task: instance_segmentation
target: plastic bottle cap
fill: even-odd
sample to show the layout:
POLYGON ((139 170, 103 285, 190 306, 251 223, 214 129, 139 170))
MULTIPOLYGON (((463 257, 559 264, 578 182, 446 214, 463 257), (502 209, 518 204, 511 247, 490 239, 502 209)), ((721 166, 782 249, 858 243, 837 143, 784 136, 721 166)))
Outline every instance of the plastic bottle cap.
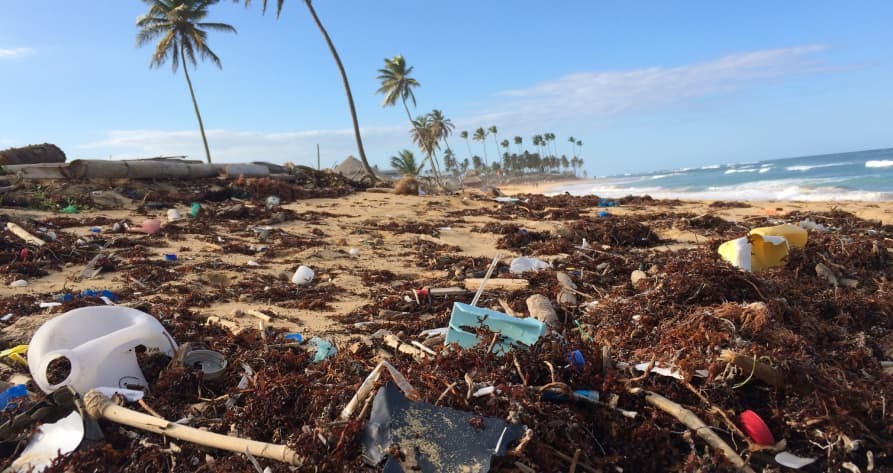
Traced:
POLYGON ((775 445, 774 437, 766 424, 757 413, 751 410, 747 410, 740 413, 739 420, 745 433, 753 439, 757 443, 761 445, 775 445))

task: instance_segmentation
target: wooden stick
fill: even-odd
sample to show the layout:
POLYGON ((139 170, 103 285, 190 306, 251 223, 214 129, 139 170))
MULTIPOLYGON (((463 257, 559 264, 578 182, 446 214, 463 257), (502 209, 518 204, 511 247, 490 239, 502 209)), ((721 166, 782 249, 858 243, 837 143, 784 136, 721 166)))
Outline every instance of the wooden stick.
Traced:
POLYGON ((573 456, 569 470, 569 473, 575 473, 578 463, 581 452, 581 449, 577 448, 573 456))
MULTIPOLYGON (((486 287, 490 289, 502 289, 512 291, 525 289, 529 287, 529 280, 521 279, 495 278, 491 278, 486 281, 486 287)), ((469 290, 477 290, 485 279, 480 278, 469 278, 464 281, 464 287, 469 290)))
POLYGON ((755 377, 769 384, 778 388, 784 388, 785 384, 781 375, 773 368, 749 356, 739 354, 731 350, 723 350, 720 355, 720 359, 733 364, 755 377))
MULTIPOLYGON (((565 461, 570 463, 573 462, 573 457, 567 455, 550 446, 547 446, 556 456, 565 461)), ((584 470, 591 473, 602 473, 602 471, 595 468, 584 463, 578 462, 577 465, 584 470)))
POLYGON ((755 473, 753 469, 721 438, 695 414, 691 411, 676 403, 656 393, 639 389, 631 389, 631 393, 645 392, 645 401, 672 416, 691 429, 709 445, 715 449, 720 451, 732 465, 746 473, 755 473))
POLYGON ((104 419, 147 431, 213 448, 239 453, 248 452, 253 455, 283 462, 293 465, 301 466, 303 462, 297 453, 286 446, 222 435, 174 423, 116 405, 107 397, 92 389, 85 395, 84 400, 87 411, 90 416, 97 419, 104 419))
POLYGON ((38 246, 43 246, 46 242, 41 239, 36 237, 30 233, 20 226, 13 222, 8 222, 6 226, 7 229, 14 234, 25 241, 26 243, 31 244, 38 246))

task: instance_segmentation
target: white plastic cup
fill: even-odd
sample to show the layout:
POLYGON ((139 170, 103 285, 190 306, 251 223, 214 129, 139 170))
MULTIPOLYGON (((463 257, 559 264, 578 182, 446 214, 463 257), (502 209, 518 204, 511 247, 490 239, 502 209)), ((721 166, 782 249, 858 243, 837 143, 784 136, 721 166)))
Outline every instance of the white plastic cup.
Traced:
POLYGON ((306 285, 310 283, 313 279, 315 274, 313 270, 306 266, 302 265, 297 269, 292 278, 292 282, 297 285, 306 285))

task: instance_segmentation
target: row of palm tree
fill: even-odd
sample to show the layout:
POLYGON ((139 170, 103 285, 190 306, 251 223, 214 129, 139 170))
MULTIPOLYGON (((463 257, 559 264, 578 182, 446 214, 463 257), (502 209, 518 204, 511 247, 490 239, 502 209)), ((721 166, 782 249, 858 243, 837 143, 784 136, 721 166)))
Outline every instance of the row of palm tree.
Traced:
MULTIPOLYGON (((149 67, 158 67, 170 60, 174 72, 182 65, 200 129, 208 163, 212 160, 203 123, 189 74, 187 61, 192 63, 193 67, 197 66, 196 54, 202 59, 209 59, 219 67, 223 67, 220 58, 208 47, 207 30, 237 33, 233 25, 205 21, 211 6, 217 4, 220 0, 142 0, 150 7, 148 13, 138 18, 137 46, 142 46, 159 37, 149 67)), ((348 103, 359 157, 368 177, 374 182, 377 178, 367 159, 362 140, 355 106, 346 72, 332 40, 317 14, 310 0, 303 0, 315 24, 321 33, 340 72, 348 103)), ((276 0, 276 17, 280 16, 285 2, 284 0, 276 0)), ((262 13, 267 12, 268 0, 262 0, 262 13)), ((245 7, 251 6, 251 0, 244 0, 245 7)), ((235 4, 243 0, 233 0, 235 4)))

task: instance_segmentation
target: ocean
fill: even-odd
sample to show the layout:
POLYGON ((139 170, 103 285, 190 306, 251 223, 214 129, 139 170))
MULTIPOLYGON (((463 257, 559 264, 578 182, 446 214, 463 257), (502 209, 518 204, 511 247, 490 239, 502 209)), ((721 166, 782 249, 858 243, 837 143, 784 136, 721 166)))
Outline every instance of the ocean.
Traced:
POLYGON ((602 197, 615 198, 631 195, 649 195, 655 198, 703 199, 708 200, 771 200, 796 201, 893 201, 893 148, 761 161, 746 163, 716 164, 699 167, 617 176, 600 177, 553 190, 550 195, 568 192, 573 195, 593 194, 602 197))

